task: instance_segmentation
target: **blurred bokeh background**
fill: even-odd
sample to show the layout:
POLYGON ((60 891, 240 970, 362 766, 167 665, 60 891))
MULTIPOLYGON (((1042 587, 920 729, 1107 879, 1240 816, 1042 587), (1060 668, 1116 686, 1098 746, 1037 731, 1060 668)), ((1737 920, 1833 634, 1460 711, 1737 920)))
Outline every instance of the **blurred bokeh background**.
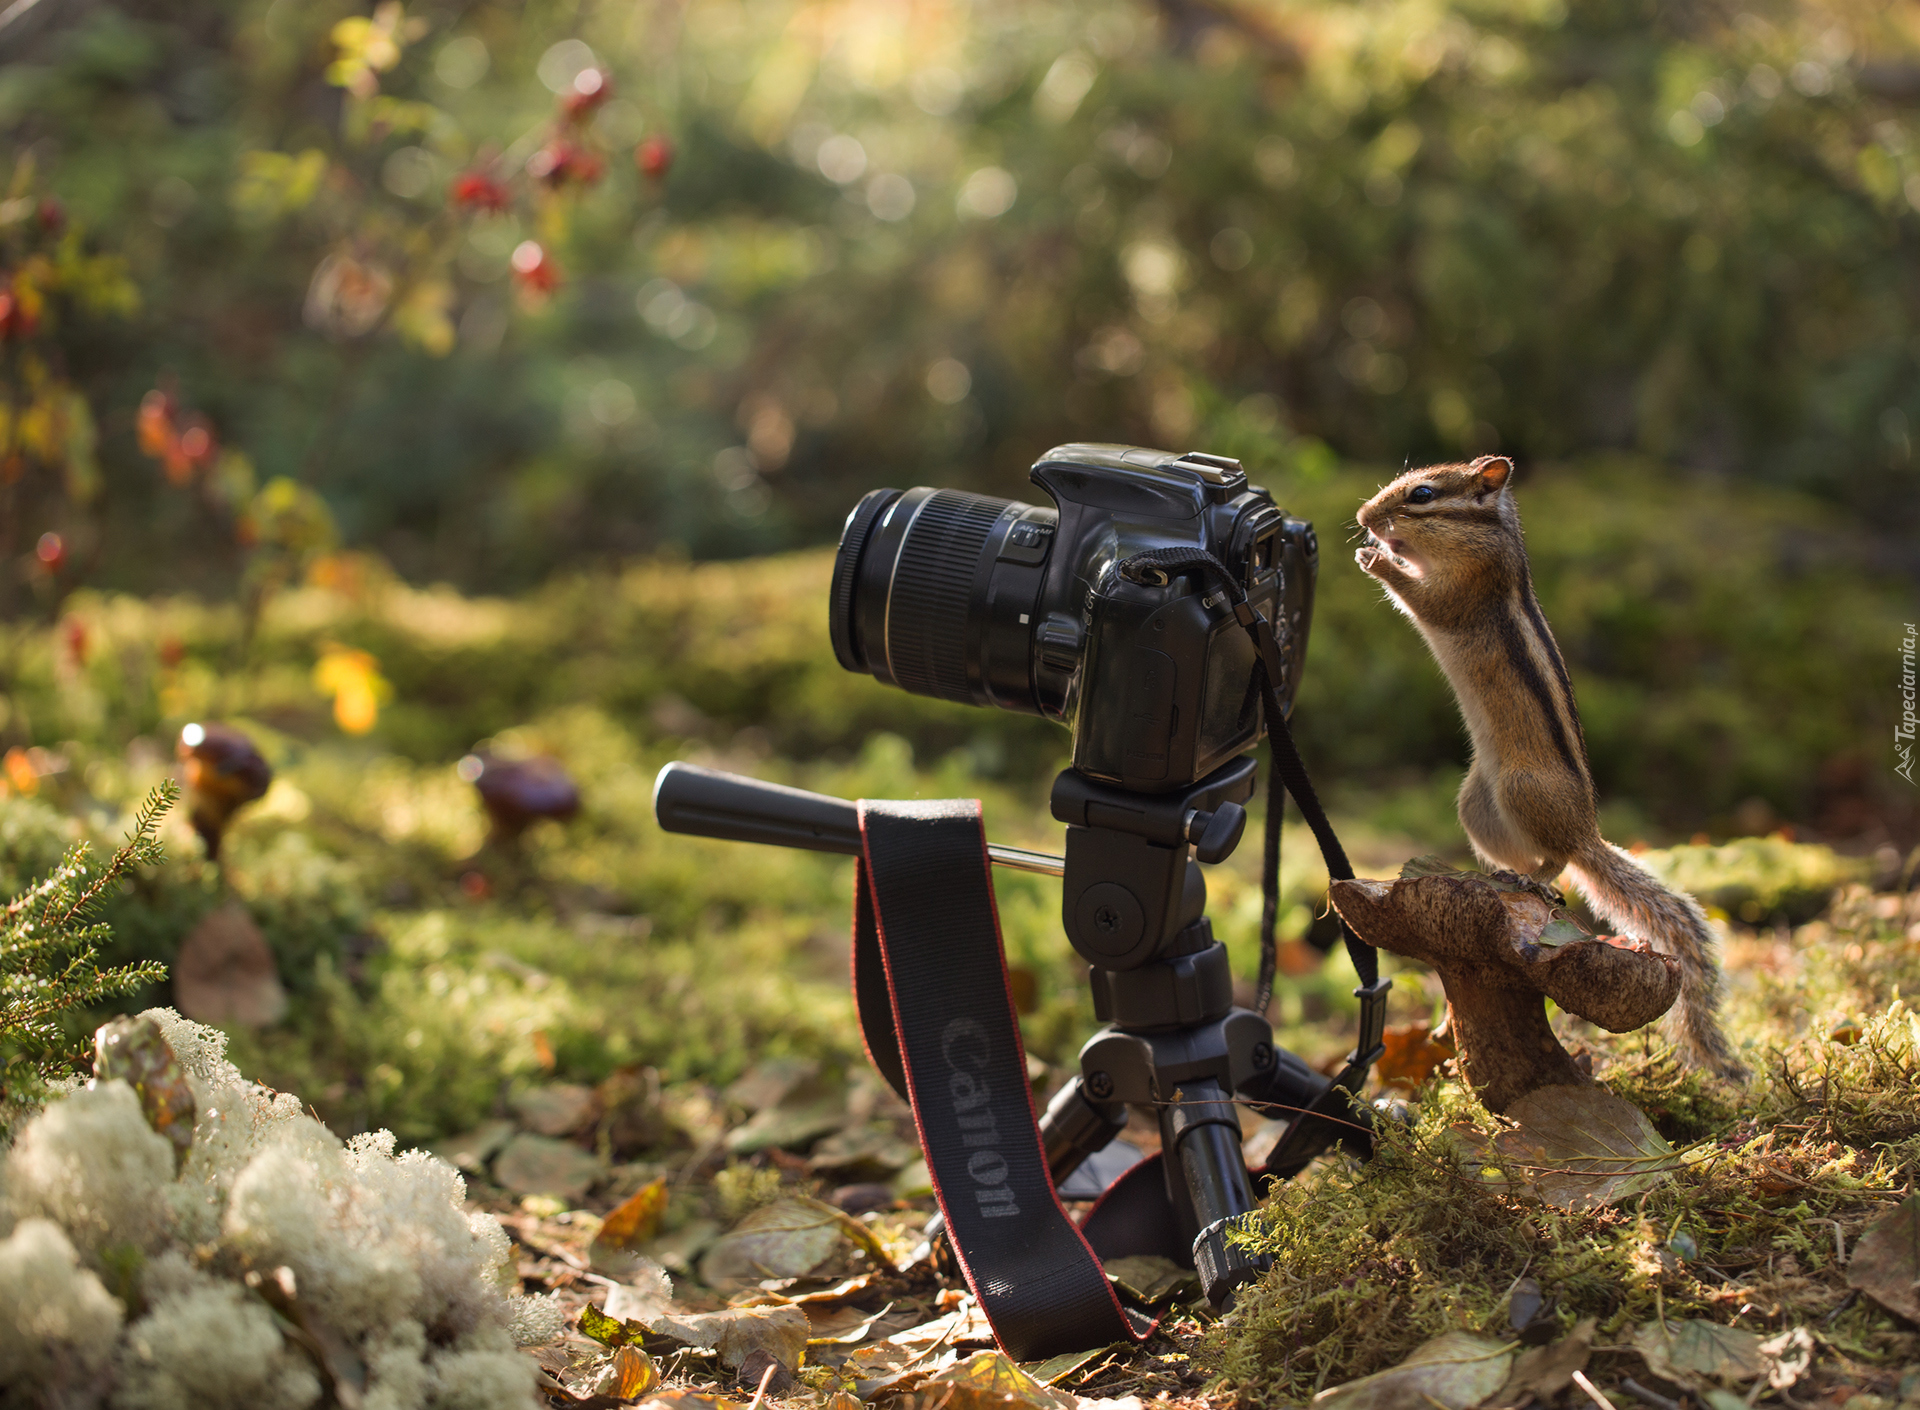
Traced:
MULTIPOLYGON (((985 792, 1010 832, 1045 841, 1044 791, 1067 740, 1051 723, 914 699, 837 670, 825 642, 825 573, 842 515, 871 486, 937 484, 1030 498, 1026 466, 1054 442, 1109 439, 1234 454, 1329 546, 1298 727, 1363 855, 1462 850, 1450 803, 1467 755, 1452 701, 1417 639, 1342 549, 1355 507, 1403 464, 1497 450, 1514 455, 1541 596, 1571 664, 1613 838, 1657 844, 1792 832, 1898 862, 1920 837, 1915 789, 1895 773, 1903 627, 1920 593, 1920 9, 1855 0, 1160 0, 635 0, 631 1, 19 0, 0 14, 0 739, 7 756, 6 864, 20 878, 77 826, 102 833, 167 768, 182 724, 216 717, 244 725, 281 775, 213 871, 179 827, 180 870, 123 911, 128 951, 162 957, 233 887, 275 948, 301 1024, 360 1051, 332 1108, 395 1121, 367 1072, 434 1072, 446 991, 419 988, 453 954, 458 995, 529 963, 599 973, 605 936, 646 935, 635 983, 700 994, 716 935, 770 956, 760 987, 845 895, 839 865, 662 840, 646 814, 651 770, 680 754, 843 792, 985 792), (508 863, 470 863, 485 823, 453 764, 484 740, 563 758, 583 782, 583 816, 508 863), (412 958, 385 972, 370 958, 391 940, 412 958)), ((587 1016, 571 1049, 556 1018, 514 1018, 498 1042, 528 1072, 641 1058, 728 1071, 783 1030, 766 995, 712 997, 710 1019, 587 1016)), ((1008 913, 1016 952, 1054 933, 1039 885, 1008 913)), ((1222 868, 1223 931, 1250 937, 1258 895, 1222 868)), ((471 1093, 408 1121, 442 1129, 485 1105, 471 1093)), ((1310 848, 1288 841, 1298 896, 1312 899, 1310 848)))

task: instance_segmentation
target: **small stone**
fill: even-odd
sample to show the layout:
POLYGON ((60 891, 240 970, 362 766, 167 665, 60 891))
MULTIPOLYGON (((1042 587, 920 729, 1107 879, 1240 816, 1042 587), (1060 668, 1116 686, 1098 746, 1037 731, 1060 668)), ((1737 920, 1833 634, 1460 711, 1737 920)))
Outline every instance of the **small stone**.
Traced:
POLYGON ((565 1141, 523 1132, 509 1140, 493 1160, 493 1181, 517 1195, 545 1194, 576 1202, 604 1172, 600 1162, 591 1154, 565 1141))
POLYGON ((578 1084, 556 1083, 524 1091, 512 1099, 511 1106, 522 1127, 542 1136, 561 1137, 577 1133, 593 1122, 595 1111, 595 1099, 592 1089, 578 1084))

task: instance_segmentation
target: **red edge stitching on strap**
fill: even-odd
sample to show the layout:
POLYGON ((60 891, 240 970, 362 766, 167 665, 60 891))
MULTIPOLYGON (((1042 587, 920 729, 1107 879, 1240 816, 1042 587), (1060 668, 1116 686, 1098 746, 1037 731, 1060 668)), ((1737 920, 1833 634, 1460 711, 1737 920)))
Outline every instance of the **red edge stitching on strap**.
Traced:
MULTIPOLYGON (((1026 1058, 1007 975, 1003 940, 991 878, 991 866, 979 799, 971 800, 979 839, 996 946, 1000 956, 1003 991, 1010 1012, 1016 1015, 1013 1026, 1022 1079, 1021 1086, 1027 1100, 1033 1140, 1039 1145, 1038 1123, 1034 1111, 1031 1082, 1025 1079, 1026 1058)), ((929 1161, 929 1174, 948 1234, 949 1246, 976 1301, 992 1327, 992 1319, 967 1256, 951 1233, 954 1227, 941 1184, 929 1161)), ((1133 1323, 1104 1273, 1104 1266, 1061 1203, 1049 1174, 1048 1191, 1058 1213, 1101 1273, 1105 1289, 1122 1326, 1132 1329, 1133 1323)), ((891 962, 886 944, 882 909, 875 903, 872 908, 881 961, 887 976, 889 1004, 893 1014, 896 1034, 903 1032, 891 962)), ((903 1076, 908 1088, 910 1109, 923 1153, 929 1148, 921 1115, 922 1104, 911 1063, 906 1061, 904 1042, 901 1046, 903 1076)), ((870 876, 871 860, 866 826, 869 800, 860 799, 857 806, 862 845, 861 862, 855 887, 868 886, 871 897, 870 876)), ((997 1346, 1008 1356, 998 1327, 993 1328, 997 1346)), ((858 906, 857 891, 854 924, 857 932, 858 906)), ((1145 1335, 1135 1334, 1136 1341, 1145 1341, 1145 1335)))

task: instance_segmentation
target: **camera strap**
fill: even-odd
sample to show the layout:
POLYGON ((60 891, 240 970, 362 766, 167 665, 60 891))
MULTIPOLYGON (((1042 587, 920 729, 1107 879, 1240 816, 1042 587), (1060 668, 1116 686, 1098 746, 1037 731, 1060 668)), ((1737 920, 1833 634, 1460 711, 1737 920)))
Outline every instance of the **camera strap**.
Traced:
POLYGON ((1016 1360, 1029 1361, 1147 1336, 1153 1322, 1121 1306, 1098 1258, 1057 1199, 1039 1134, 1015 1008, 1009 989, 979 805, 976 801, 862 802, 858 806, 863 850, 857 874, 853 955, 854 987, 865 1046, 876 1069, 909 1103, 956 1259, 1002 1349, 1016 1360))

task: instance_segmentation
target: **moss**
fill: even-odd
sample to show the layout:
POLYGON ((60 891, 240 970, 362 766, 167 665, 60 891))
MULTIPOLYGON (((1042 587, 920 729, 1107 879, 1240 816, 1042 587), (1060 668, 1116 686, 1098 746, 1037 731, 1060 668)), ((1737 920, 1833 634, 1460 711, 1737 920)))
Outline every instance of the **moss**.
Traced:
POLYGON ((1696 896, 1701 902, 1749 925, 1777 922, 1800 924, 1819 914, 1842 885, 1864 878, 1869 866, 1859 859, 1839 856, 1829 847, 1794 843, 1781 837, 1745 837, 1717 846, 1691 845, 1650 852, 1641 860, 1664 881, 1696 896))

